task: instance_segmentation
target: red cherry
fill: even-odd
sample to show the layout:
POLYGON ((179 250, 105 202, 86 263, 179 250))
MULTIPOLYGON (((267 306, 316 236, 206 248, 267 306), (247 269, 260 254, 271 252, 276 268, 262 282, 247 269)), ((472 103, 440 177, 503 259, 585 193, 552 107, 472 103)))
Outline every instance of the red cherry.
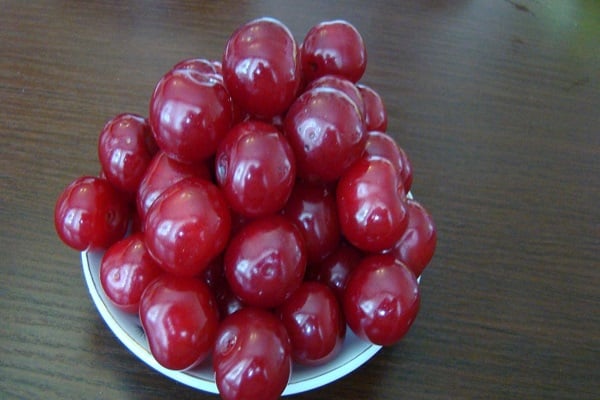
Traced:
POLYGON ((372 88, 363 84, 357 84, 357 87, 361 93, 364 105, 364 116, 367 130, 372 131, 377 131, 386 132, 388 123, 387 112, 383 101, 380 95, 372 88))
POLYGON ((201 73, 193 69, 177 69, 170 71, 161 78, 155 89, 150 102, 150 114, 149 118, 158 146, 171 157, 185 163, 197 163, 208 158, 213 155, 218 144, 230 128, 233 122, 233 103, 223 84, 221 78, 215 75, 201 73))
POLYGON ((338 184, 336 194, 339 220, 342 232, 348 241, 363 251, 372 252, 379 252, 391 249, 405 231, 408 222, 403 189, 393 165, 389 160, 378 157, 363 158, 357 162, 343 175, 338 184))
POLYGON ((298 47, 290 31, 278 20, 271 18, 259 18, 245 24, 236 30, 227 42, 224 53, 222 66, 224 82, 235 102, 247 112, 260 117, 271 117, 283 113, 294 100, 299 90, 301 79, 301 66, 298 60, 298 47))
POLYGON ((302 283, 306 266, 306 252, 303 238, 301 232, 289 221, 278 214, 253 221, 244 226, 231 240, 225 252, 224 264, 225 274, 231 288, 235 295, 247 305, 264 308, 273 308, 278 306, 294 292, 302 283))
POLYGON ((432 217, 422 205, 416 201, 412 200, 407 200, 406 207, 408 214, 408 225, 404 233, 392 250, 392 254, 399 260, 405 264, 417 277, 421 275, 423 271, 432 259, 437 243, 437 231, 432 217))
POLYGON ((420 294, 418 284, 414 275, 410 270, 390 254, 365 257, 352 273, 349 279, 344 296, 343 303, 344 312, 349 326, 357 336, 379 345, 393 345, 405 336, 413 323, 418 313, 420 302, 420 294))
POLYGON ((129 313, 137 314, 142 293, 151 282, 164 272, 148 253, 141 233, 136 233, 112 245, 103 255, 100 266, 100 278, 103 289, 109 299, 119 308, 129 313))
POLYGON ((225 400, 257 399, 266 400, 275 400, 279 399, 289 380, 292 365, 290 340, 283 323, 270 312, 259 309, 245 308, 227 317, 220 325, 215 343, 213 355, 213 365, 215 372, 215 380, 221 397, 225 400))
POLYGON ((302 64, 302 69, 305 79, 309 82, 322 76, 332 74, 341 76, 353 82, 357 82, 362 76, 366 70, 367 58, 366 48, 362 37, 356 28, 347 21, 339 20, 321 22, 309 30, 303 42, 301 50, 302 64))
POLYGON ((218 325, 218 315, 215 303, 209 288, 200 279, 187 277, 183 278, 168 274, 163 274, 153 281, 143 293, 140 303, 140 319, 148 340, 149 347, 156 361, 164 367, 173 370, 186 370, 198 365, 210 355, 217 331, 218 325))
POLYGON ((231 228, 231 218, 226 201, 219 189, 213 184, 205 180, 197 178, 187 178, 170 187, 158 197, 148 211, 144 224, 145 241, 149 252, 153 257, 166 271, 179 276, 192 276, 200 274, 209 264, 218 255, 223 251, 229 239, 231 228))
POLYGON ((106 180, 101 178, 84 176, 75 180, 67 186, 59 196, 55 205, 54 218, 56 232, 62 241, 71 248, 80 251, 98 249, 106 249, 119 240, 125 235, 129 220, 130 211, 127 200, 106 180))
POLYGON ((390 135, 379 131, 369 131, 367 135, 367 141, 365 147, 365 156, 379 156, 388 159, 394 166, 401 180, 405 193, 409 192, 412 185, 413 175, 412 166, 405 151, 400 147, 390 135))
POLYGON ((281 306, 277 308, 276 313, 282 321, 290 337, 292 348, 292 357, 296 362, 306 365, 321 365, 329 361, 340 352, 345 334, 345 321, 337 299, 329 287, 319 282, 304 282, 281 306))
POLYGON ((219 145, 215 159, 215 169, 216 179, 231 207, 238 214, 248 217, 257 217, 275 213, 283 207, 288 199, 294 185, 296 174, 296 166, 293 152, 287 140, 275 126, 263 122, 253 121, 248 121, 236 125, 225 137, 219 145))
POLYGON ((361 157, 366 140, 366 132, 361 113, 356 104, 346 94, 336 89, 319 87, 305 92, 297 98, 288 111, 284 120, 284 132, 290 143, 296 156, 298 176, 310 181, 332 182, 338 179, 346 170, 351 165, 361 157))
POLYGON ((153 137, 151 129, 148 123, 143 117, 127 113, 116 116, 106 124, 99 135, 98 150, 98 157, 107 180, 116 188, 130 195, 135 194, 148 166, 158 149, 153 137))
POLYGON ((141 219, 144 220, 148 210, 155 200, 168 188, 174 184, 188 177, 197 177, 209 180, 211 179, 211 174, 207 163, 203 162, 196 164, 185 164, 171 158, 165 153, 161 151, 152 159, 139 186, 136 201, 136 205, 138 213, 141 219))
POLYGON ((364 117, 364 104, 362 96, 358 88, 354 83, 347 79, 337 75, 325 75, 314 80, 307 85, 304 91, 307 91, 319 87, 328 87, 342 91, 352 99, 364 117))

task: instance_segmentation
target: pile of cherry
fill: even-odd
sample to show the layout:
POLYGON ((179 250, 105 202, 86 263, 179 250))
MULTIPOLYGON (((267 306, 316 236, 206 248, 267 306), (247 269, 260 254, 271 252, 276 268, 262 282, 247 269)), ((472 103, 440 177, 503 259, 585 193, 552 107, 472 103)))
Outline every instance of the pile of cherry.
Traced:
POLYGON ((277 399, 287 385, 293 363, 317 365, 330 361, 341 350, 347 326, 362 339, 381 345, 393 345, 406 334, 418 313, 420 297, 417 279, 433 256, 437 233, 429 213, 409 195, 413 173, 405 152, 387 132, 387 115, 382 99, 375 90, 358 82, 366 68, 366 49, 361 35, 350 23, 340 20, 323 22, 311 28, 300 45, 281 21, 263 17, 239 27, 228 40, 221 60, 189 59, 179 62, 159 80, 151 97, 148 117, 122 113, 108 122, 100 133, 98 147, 101 175, 76 178, 59 196, 55 210, 55 227, 62 242, 76 250, 104 250, 99 276, 107 297, 121 310, 138 314, 154 358, 166 368, 184 371, 212 358, 218 390, 224 399, 277 399))

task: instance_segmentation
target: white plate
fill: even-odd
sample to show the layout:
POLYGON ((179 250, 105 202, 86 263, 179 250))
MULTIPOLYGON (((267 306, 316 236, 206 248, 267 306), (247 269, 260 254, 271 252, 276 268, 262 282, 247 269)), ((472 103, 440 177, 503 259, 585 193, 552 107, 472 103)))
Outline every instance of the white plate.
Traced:
MULTIPOLYGON (((106 296, 101 286, 99 275, 99 270, 102 252, 81 252, 84 278, 93 301, 105 322, 122 343, 141 360, 159 372, 179 382, 197 389, 213 393, 218 393, 213 371, 209 361, 196 368, 186 371, 174 371, 162 367, 152 356, 144 333, 139 320, 137 316, 125 313, 114 306, 106 296)), ((291 377, 283 395, 288 395, 303 392, 323 386, 344 376, 355 370, 370 359, 380 350, 381 346, 370 344, 356 337, 348 327, 343 347, 337 357, 324 365, 313 367, 293 366, 291 377)))

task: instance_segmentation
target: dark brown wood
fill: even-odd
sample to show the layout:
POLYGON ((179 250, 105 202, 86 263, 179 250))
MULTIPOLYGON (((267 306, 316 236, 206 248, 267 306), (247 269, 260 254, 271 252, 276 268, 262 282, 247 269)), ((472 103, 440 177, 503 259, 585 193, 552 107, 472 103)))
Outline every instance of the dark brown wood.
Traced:
POLYGON ((600 6, 595 0, 436 1, 225 1, 221 2, 181 1, 4 1, 0 4, 0 398, 49 399, 209 399, 213 396, 179 385, 151 370, 120 345, 96 312, 82 280, 79 254, 65 247, 54 234, 53 205, 61 189, 78 175, 99 173, 96 151, 97 134, 108 119, 123 111, 147 114, 148 99, 158 78, 180 59, 195 56, 219 59, 228 34, 245 21, 265 14, 283 20, 300 41, 311 26, 322 20, 341 18, 351 21, 362 33, 368 47, 369 64, 363 81, 380 91, 389 112, 389 130, 409 154, 414 167, 414 194, 435 217, 439 233, 438 251, 422 280, 422 309, 412 330, 400 344, 386 349, 354 373, 319 390, 296 396, 300 399, 386 399, 409 398, 446 399, 493 398, 596 399, 600 397, 600 6))

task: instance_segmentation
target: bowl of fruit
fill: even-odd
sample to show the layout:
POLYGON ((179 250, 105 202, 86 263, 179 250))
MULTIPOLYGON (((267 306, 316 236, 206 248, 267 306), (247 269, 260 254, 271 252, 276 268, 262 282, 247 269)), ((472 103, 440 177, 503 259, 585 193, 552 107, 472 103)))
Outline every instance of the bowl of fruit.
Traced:
POLYGON ((436 229, 431 216, 410 192, 413 174, 407 154, 387 131, 387 115, 381 96, 372 88, 359 82, 366 69, 366 50, 360 33, 346 20, 326 21, 313 26, 299 44, 282 21, 260 17, 241 26, 228 39, 221 59, 190 58, 179 61, 159 79, 150 97, 148 117, 124 112, 110 119, 100 131, 98 142, 99 176, 80 176, 65 187, 56 201, 54 217, 57 234, 66 245, 81 252, 84 280, 98 312, 116 337, 138 358, 167 377, 200 390, 220 394, 224 399, 257 398, 272 399, 317 388, 351 373, 384 347, 394 345, 406 335, 420 310, 420 275, 431 260, 436 246, 436 229))

